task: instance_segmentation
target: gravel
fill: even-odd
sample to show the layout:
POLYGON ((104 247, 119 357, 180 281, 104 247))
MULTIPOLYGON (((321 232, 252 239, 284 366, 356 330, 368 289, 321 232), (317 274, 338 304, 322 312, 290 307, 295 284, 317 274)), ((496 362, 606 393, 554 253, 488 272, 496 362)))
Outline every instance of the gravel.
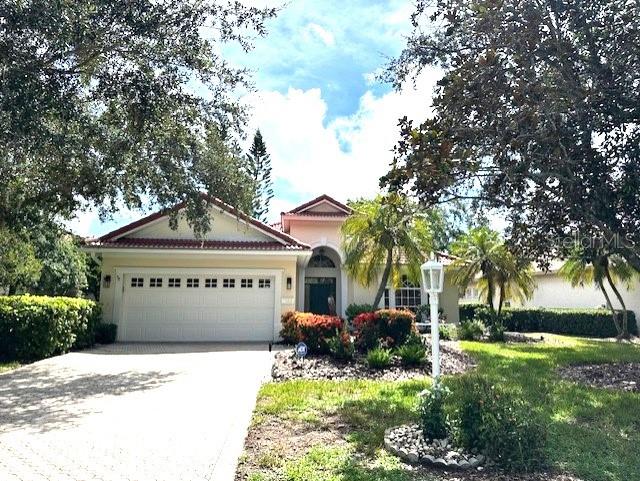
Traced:
POLYGON ((640 363, 611 363, 609 364, 575 365, 562 367, 558 369, 559 374, 562 378, 594 387, 620 390, 628 392, 640 392, 640 363))
POLYGON ((431 465, 451 469, 484 469, 480 466, 491 463, 484 454, 468 452, 460 448, 454 447, 449 439, 442 439, 428 440, 424 438, 421 428, 416 424, 410 424, 387 429, 384 436, 384 445, 387 450, 409 463, 431 465))
MULTIPOLYGON (((430 358, 420 366, 414 367, 406 367, 401 365, 399 358, 394 356, 390 367, 383 369, 371 369, 367 366, 365 356, 359 355, 352 361, 346 362, 337 360, 329 355, 309 355, 303 360, 299 359, 292 349, 276 353, 272 371, 272 378, 277 381, 296 379, 315 379, 338 380, 354 379, 389 380, 404 380, 431 375, 431 363, 430 358)), ((472 368, 476 365, 469 356, 459 350, 456 343, 441 343, 441 370, 443 374, 459 374, 472 368)))

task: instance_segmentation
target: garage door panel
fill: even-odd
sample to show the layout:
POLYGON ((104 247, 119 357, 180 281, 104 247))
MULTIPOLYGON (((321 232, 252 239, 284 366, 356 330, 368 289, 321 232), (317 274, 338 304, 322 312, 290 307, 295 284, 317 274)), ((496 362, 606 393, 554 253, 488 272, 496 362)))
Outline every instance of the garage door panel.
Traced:
POLYGON ((273 339, 274 294, 274 277, 265 276, 234 276, 208 275, 196 276, 178 272, 170 274, 133 274, 125 276, 125 287, 123 295, 123 314, 119 337, 122 341, 263 341, 273 339), (169 278, 180 279, 180 287, 169 287, 169 278), (235 279, 234 287, 223 287, 223 279, 235 279), (152 287, 151 278, 161 279, 162 287, 152 287))

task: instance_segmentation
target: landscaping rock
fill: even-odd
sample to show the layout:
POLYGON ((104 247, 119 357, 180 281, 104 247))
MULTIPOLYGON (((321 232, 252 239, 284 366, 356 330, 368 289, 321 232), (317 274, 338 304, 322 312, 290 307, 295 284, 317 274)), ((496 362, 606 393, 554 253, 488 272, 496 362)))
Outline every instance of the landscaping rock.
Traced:
POLYGON ((426 440, 423 436, 420 426, 416 424, 410 424, 387 429, 384 435, 384 445, 387 450, 409 463, 431 465, 443 468, 460 469, 466 469, 477 468, 486 461, 486 457, 482 455, 474 455, 459 448, 454 450, 449 439, 426 440))
MULTIPOLYGON (((277 381, 296 379, 319 379, 336 380, 355 379, 404 380, 427 376, 431 376, 431 363, 429 358, 423 365, 416 367, 408 367, 402 366, 399 359, 394 358, 391 366, 385 369, 370 369, 367 365, 364 356, 358 355, 351 362, 339 361, 328 355, 311 355, 303 360, 298 358, 292 349, 276 353, 272 370, 272 378, 277 381)), ((472 359, 458 348, 457 343, 448 342, 441 345, 441 370, 443 374, 458 374, 473 368, 475 364, 472 359)))

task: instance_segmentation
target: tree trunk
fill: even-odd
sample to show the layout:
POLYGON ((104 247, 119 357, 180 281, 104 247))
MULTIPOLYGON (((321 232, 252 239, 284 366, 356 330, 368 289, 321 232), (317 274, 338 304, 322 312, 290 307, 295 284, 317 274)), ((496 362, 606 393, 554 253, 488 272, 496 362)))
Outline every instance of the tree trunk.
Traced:
POLYGON ((612 304, 608 294, 605 289, 604 284, 600 278, 597 282, 598 287, 602 292, 605 298, 607 306, 612 314, 613 321, 619 336, 622 334, 621 327, 618 322, 616 312, 612 304))
POLYGON ((393 250, 389 249, 387 252, 387 256, 385 266, 382 277, 373 305, 375 310, 377 309, 384 293, 390 274, 392 266, 393 260, 393 250))
POLYGON ((611 288, 618 300, 622 308, 623 316, 622 324, 618 337, 620 339, 630 339, 630 335, 628 329, 628 316, 626 306, 623 299, 612 278, 608 268, 605 268, 605 273, 609 284, 611 288))
POLYGON ((495 287, 493 281, 488 275, 487 280, 487 293, 488 297, 487 302, 489 307, 491 311, 495 313, 495 309, 494 305, 495 299, 494 300, 495 294, 495 287))
POLYGON ((499 287, 498 285, 499 291, 499 296, 497 313, 498 319, 501 315, 501 313, 504 301, 504 293, 505 287, 502 283, 499 287))

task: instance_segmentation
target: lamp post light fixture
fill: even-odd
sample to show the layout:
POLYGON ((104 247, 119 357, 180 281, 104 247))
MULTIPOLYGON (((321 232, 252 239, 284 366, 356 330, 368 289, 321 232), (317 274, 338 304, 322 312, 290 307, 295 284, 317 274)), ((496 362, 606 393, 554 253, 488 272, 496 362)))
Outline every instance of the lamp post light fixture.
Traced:
POLYGON ((432 375, 434 381, 438 379, 440 375, 439 335, 438 314, 438 310, 439 294, 443 291, 444 277, 444 271, 443 264, 432 258, 421 266, 422 281, 423 288, 429 297, 431 324, 432 352, 432 375))

